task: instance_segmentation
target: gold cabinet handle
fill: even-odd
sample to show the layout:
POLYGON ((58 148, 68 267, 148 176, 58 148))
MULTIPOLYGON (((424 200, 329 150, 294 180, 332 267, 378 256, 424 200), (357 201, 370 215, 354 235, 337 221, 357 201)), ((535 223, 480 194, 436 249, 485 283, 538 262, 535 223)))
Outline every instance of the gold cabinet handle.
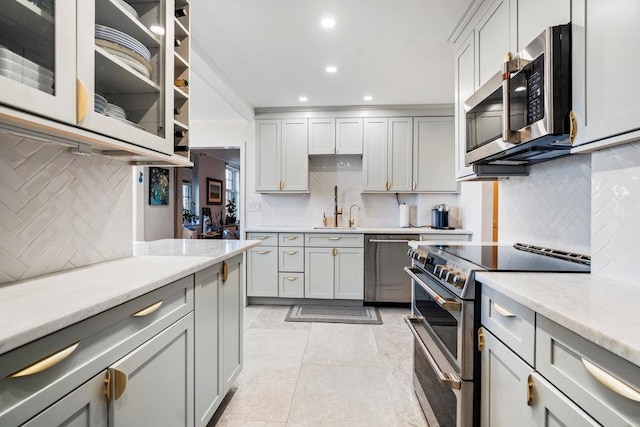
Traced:
POLYGON ((260 240, 264 240, 269 238, 269 236, 253 236, 253 238, 260 240))
POLYGON ((271 252, 272 251, 257 251, 258 254, 267 254, 271 252))
POLYGON ((293 240, 297 239, 297 236, 287 236, 288 241, 289 240, 293 240))
POLYGON ((501 306, 495 302, 493 302, 494 308, 497 313, 504 317, 515 317, 515 314, 505 308, 501 306))
POLYGON ((531 406, 533 402, 534 398, 534 385, 533 378, 531 374, 530 373, 527 377, 527 400, 526 402, 528 406, 531 406))
POLYGON ((228 265, 225 260, 222 263, 221 270, 221 274, 222 282, 224 283, 227 281, 229 272, 228 265))
POLYGON ((386 184, 386 190, 389 191, 391 186, 389 181, 387 181, 386 184))
POLYGON ((333 256, 337 256, 338 252, 339 251, 335 248, 333 248, 332 251, 333 256))
POLYGON ((163 300, 161 300, 157 302, 133 314, 134 317, 143 317, 151 314, 158 310, 163 303, 163 300))
POLYGON ((573 110, 571 110, 569 114, 570 124, 570 141, 571 145, 573 145, 575 138, 577 134, 578 125, 577 118, 573 110))
POLYGON ((56 365, 73 353, 79 344, 79 341, 73 344, 27 367, 14 373, 9 377, 15 378, 33 375, 44 371, 56 365))
POLYGON ((298 251, 287 251, 285 252, 289 255, 293 255, 298 253, 298 251))
POLYGON ((415 191, 417 186, 416 182, 414 181, 413 180, 412 187, 412 191, 415 191))
POLYGON ((121 397, 124 392, 126 388, 128 379, 126 373, 116 368, 114 368, 107 371, 107 374, 105 379, 106 389, 105 393, 108 401, 117 400, 121 397), (111 392, 113 386, 113 397, 111 392))
POLYGON ((282 181, 280 181, 279 184, 279 190, 283 190, 284 186, 284 182, 282 181))
POLYGON ((80 79, 77 79, 76 85, 77 93, 77 124, 80 124, 86 117, 89 111, 89 96, 88 92, 86 88, 80 79))
POLYGON ((478 331, 478 351, 482 352, 484 350, 485 346, 485 341, 483 328, 479 328, 478 331))
POLYGON ((581 358, 582 363, 590 374, 603 385, 612 391, 630 400, 640 402, 640 391, 639 391, 618 379, 584 358, 581 358))
POLYGON ((286 279, 290 281, 294 281, 297 280, 297 277, 286 277, 286 279))
POLYGON ((339 240, 342 238, 340 237, 330 237, 327 239, 332 240, 339 240))

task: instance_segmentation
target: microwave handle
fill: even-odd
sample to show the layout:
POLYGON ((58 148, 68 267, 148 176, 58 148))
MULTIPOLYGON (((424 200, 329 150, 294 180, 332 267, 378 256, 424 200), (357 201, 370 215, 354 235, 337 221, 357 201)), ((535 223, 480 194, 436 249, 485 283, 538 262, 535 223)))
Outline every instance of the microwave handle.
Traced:
POLYGON ((502 137, 504 141, 510 141, 512 138, 512 133, 510 127, 510 75, 509 64, 511 60, 511 54, 507 53, 502 65, 502 80, 503 104, 502 137))

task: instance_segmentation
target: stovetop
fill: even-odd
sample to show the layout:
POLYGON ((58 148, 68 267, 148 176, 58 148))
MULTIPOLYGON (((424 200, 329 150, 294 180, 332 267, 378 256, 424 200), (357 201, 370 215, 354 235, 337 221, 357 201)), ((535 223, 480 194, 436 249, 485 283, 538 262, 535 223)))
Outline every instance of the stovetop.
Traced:
POLYGON ((504 245, 493 243, 484 243, 467 242, 463 243, 449 244, 418 245, 409 250, 409 256, 414 260, 412 264, 428 276, 462 299, 473 299, 475 295, 474 272, 479 271, 518 272, 559 272, 586 273, 590 272, 590 258, 584 255, 544 248, 526 244, 504 245))

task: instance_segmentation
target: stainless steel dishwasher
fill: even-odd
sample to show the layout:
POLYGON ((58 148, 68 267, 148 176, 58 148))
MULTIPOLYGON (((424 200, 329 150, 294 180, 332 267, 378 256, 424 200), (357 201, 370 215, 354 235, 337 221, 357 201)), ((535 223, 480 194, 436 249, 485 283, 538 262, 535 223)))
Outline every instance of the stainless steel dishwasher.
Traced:
POLYGON ((411 300, 411 281, 409 277, 404 271, 404 267, 410 265, 410 258, 406 255, 409 248, 407 244, 409 240, 419 240, 419 234, 385 234, 383 235, 365 235, 365 273, 364 277, 365 281, 364 298, 365 303, 374 304, 404 304, 409 305, 411 300))

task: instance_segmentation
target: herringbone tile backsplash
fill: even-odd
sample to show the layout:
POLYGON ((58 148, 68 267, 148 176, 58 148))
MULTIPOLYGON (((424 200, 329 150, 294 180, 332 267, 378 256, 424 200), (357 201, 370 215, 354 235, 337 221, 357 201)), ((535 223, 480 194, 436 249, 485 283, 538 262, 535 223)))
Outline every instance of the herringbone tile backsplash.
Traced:
POLYGON ((590 254, 591 200, 591 163, 589 155, 573 155, 552 161, 531 165, 529 177, 512 177, 499 183, 499 241, 505 243, 523 242, 558 249, 586 254, 590 254))
POLYGON ((11 136, 0 136, 0 283, 5 283, 49 273, 129 256, 132 252, 132 214, 131 169, 127 162, 97 155, 89 156, 76 156, 67 149, 54 144, 42 143, 11 136))
POLYGON ((637 284, 640 273, 640 142, 621 145, 593 153, 592 162, 593 171, 592 178, 592 234, 593 254, 592 273, 630 284, 637 284))

